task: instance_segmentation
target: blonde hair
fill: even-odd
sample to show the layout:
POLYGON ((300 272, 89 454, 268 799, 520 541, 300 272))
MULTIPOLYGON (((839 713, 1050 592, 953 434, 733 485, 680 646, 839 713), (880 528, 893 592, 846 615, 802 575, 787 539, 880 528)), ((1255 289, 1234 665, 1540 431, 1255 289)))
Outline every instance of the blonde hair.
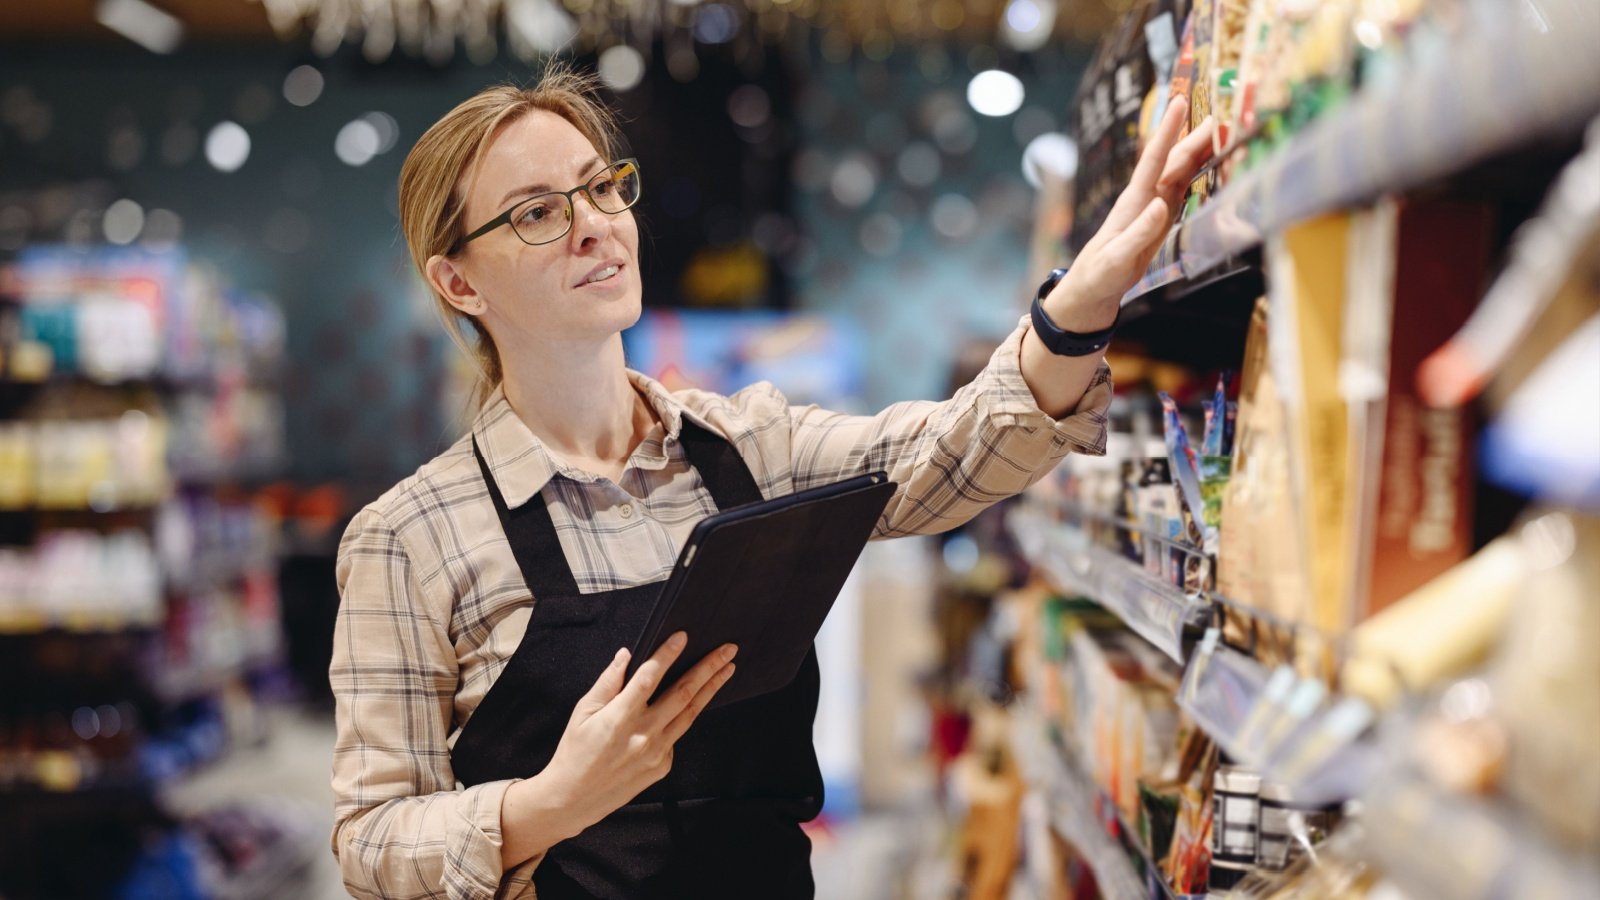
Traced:
MULTIPOLYGON (((597 79, 560 62, 549 66, 532 87, 507 84, 486 88, 453 108, 423 134, 405 159, 400 174, 398 200, 400 223, 412 260, 426 283, 426 262, 435 255, 448 255, 467 231, 462 215, 467 187, 466 178, 500 128, 536 109, 551 112, 567 120, 592 143, 604 160, 616 159, 619 141, 615 116, 596 95, 597 79)), ((453 342, 474 361, 479 372, 474 405, 479 407, 504 376, 499 351, 487 330, 472 317, 452 306, 429 282, 437 308, 453 342), (471 322, 477 342, 469 343, 461 325, 471 322)))

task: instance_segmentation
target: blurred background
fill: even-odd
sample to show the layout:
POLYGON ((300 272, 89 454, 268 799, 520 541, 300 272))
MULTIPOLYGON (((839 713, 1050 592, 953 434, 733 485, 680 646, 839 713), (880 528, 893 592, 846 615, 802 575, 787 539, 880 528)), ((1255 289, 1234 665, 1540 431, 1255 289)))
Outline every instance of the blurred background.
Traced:
POLYGON ((1600 6, 1579 0, 58 0, 0 6, 0 897, 344 897, 332 853, 330 658, 337 540, 354 512, 453 442, 470 421, 471 368, 447 340, 398 234, 396 181, 403 156, 432 121, 485 85, 529 82, 552 56, 597 72, 641 169, 645 318, 624 336, 631 365, 674 386, 729 391, 770 378, 795 402, 863 413, 906 399, 940 399, 971 378, 1025 311, 1035 285, 1093 235, 1170 98, 1189 96, 1192 124, 1214 115, 1218 158, 1189 189, 1179 223, 1123 309, 1108 455, 1072 458, 1026 494, 946 536, 870 546, 818 640, 825 678, 816 734, 829 800, 812 830, 819 897, 1574 897, 1600 890, 1600 518, 1600 6))

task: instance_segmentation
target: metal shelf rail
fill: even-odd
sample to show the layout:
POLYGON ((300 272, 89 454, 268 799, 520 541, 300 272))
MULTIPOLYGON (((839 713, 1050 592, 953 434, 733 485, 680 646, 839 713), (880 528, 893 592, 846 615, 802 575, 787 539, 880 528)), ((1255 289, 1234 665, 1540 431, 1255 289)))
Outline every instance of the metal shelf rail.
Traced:
POLYGON ((1440 900, 1487 900, 1494 897, 1539 898, 1571 898, 1591 896, 1600 881, 1600 869, 1592 859, 1581 858, 1554 845, 1538 828, 1504 804, 1484 798, 1448 793, 1404 766, 1372 779, 1362 795, 1365 800, 1361 844, 1364 854, 1373 859, 1407 896, 1440 900))
MULTIPOLYGON (((1010 526, 1025 557, 1060 592, 1081 594, 1113 612, 1137 633, 1175 661, 1184 662, 1184 633, 1202 627, 1210 611, 1210 604, 1200 596, 1192 596, 1144 571, 1130 560, 1092 542, 1082 530, 1053 520, 1048 515, 1024 505, 1010 512, 1010 526)), ((1137 531, 1135 526, 1119 522, 1117 526, 1137 531)))
POLYGON ((1228 756, 1294 789, 1298 799, 1310 802, 1342 801, 1359 793, 1382 760, 1372 742, 1363 739, 1377 712, 1362 699, 1331 694, 1323 681, 1302 676, 1286 665, 1271 670, 1256 660, 1221 643, 1219 630, 1210 629, 1191 655, 1176 701, 1228 756))

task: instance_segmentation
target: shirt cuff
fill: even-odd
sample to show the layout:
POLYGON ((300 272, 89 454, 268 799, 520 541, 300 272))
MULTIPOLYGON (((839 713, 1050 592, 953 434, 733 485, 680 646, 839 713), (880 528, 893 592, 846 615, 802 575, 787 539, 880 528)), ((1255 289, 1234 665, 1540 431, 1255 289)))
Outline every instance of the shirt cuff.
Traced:
POLYGON ((474 785, 461 791, 446 832, 443 885, 449 898, 478 898, 500 896, 505 873, 501 857, 503 842, 501 811, 505 793, 515 781, 503 780, 474 785))
POLYGON ((1021 373, 1020 356, 1023 337, 1031 327, 1029 316, 1022 316, 1017 327, 996 350, 980 378, 986 382, 978 393, 979 411, 985 419, 1003 427, 1015 427, 1031 432, 1045 429, 1052 438, 1052 457, 1057 458, 1071 451, 1086 455, 1105 455, 1107 438, 1108 411, 1113 395, 1113 387, 1109 365, 1102 361, 1074 409, 1059 420, 1042 411, 1021 373))

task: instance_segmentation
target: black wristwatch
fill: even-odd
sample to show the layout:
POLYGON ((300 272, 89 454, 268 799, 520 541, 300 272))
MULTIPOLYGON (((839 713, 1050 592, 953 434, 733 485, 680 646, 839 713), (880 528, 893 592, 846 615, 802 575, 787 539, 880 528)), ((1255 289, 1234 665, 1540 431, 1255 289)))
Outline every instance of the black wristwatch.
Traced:
POLYGON ((1056 355, 1079 357, 1101 352, 1107 347, 1120 321, 1120 307, 1116 318, 1108 328, 1090 333, 1081 333, 1063 330, 1050 320, 1043 310, 1042 303, 1068 270, 1064 267, 1052 270, 1049 276, 1041 285, 1032 303, 1031 316, 1033 329, 1047 348, 1056 355))

